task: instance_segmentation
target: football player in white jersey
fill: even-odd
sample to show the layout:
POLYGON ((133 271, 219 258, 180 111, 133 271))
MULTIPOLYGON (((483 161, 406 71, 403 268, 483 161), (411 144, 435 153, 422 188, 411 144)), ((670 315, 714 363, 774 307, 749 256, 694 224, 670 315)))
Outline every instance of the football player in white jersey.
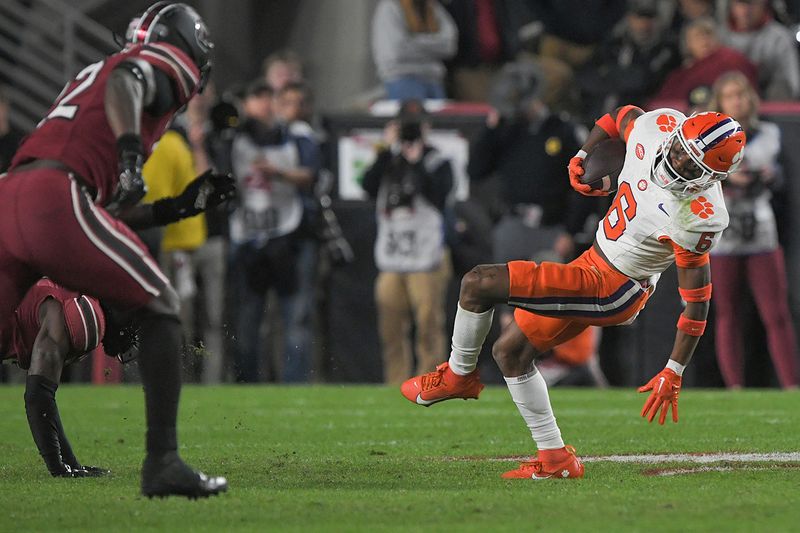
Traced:
POLYGON ((405 398, 424 407, 453 398, 477 398, 483 387, 476 369, 478 355, 492 322, 494 304, 506 303, 515 307, 514 320, 505 328, 491 351, 507 382, 508 388, 538 447, 537 455, 502 477, 534 479, 583 477, 584 468, 571 446, 565 446, 551 408, 546 385, 534 362, 536 356, 571 338, 590 325, 606 326, 631 323, 653 292, 659 276, 674 260, 677 264, 680 296, 688 303, 678 322, 674 347, 665 368, 638 391, 650 393, 641 412, 651 422, 660 411, 659 423, 663 424, 671 406, 673 422, 678 422, 677 402, 681 386, 681 376, 703 332, 711 294, 708 254, 729 222, 719 183, 741 162, 746 139, 740 124, 722 113, 702 113, 687 117, 673 109, 661 109, 646 113, 634 106, 624 106, 598 119, 583 148, 570 162, 569 173, 573 188, 585 195, 608 194, 581 183, 583 157, 599 142, 616 136, 626 143, 625 160, 612 206, 599 224, 594 245, 579 258, 568 264, 515 261, 505 264, 477 266, 463 277, 449 360, 430 373, 409 379, 400 387, 405 398))

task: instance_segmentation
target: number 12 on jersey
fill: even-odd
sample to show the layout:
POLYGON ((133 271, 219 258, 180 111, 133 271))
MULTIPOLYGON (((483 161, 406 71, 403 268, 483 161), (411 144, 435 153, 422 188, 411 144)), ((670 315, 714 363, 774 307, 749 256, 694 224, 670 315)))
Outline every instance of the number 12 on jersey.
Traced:
POLYGON ((614 242, 621 237, 625 231, 628 222, 635 218, 637 211, 637 203, 632 190, 628 182, 621 182, 616 196, 606 216, 603 221, 603 227, 606 238, 614 242))
POLYGON ((78 110, 79 106, 70 104, 73 99, 82 93, 92 85, 105 61, 101 61, 89 65, 82 70, 76 77, 74 81, 80 82, 72 90, 68 92, 69 87, 74 82, 70 82, 66 85, 57 99, 57 105, 54 107, 43 121, 56 118, 63 118, 68 120, 72 120, 78 110))

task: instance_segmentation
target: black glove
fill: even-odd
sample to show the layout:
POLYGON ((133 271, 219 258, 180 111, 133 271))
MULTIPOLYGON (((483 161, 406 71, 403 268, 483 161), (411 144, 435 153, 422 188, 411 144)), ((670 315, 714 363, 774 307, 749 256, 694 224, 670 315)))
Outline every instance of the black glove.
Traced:
POLYGON ((108 320, 107 323, 105 336, 102 342, 104 350, 107 356, 115 358, 122 364, 126 364, 133 361, 138 357, 139 339, 139 328, 130 323, 124 325, 116 323, 112 320, 108 320))
POLYGON ((193 180, 180 195, 174 198, 166 198, 153 203, 153 219, 157 225, 164 225, 176 222, 182 219, 194 216, 209 209, 213 208, 234 197, 236 188, 234 178, 229 174, 219 174, 210 169, 193 180))
POLYGON ((102 477, 111 474, 109 470, 94 466, 80 466, 75 467, 61 463, 60 468, 52 469, 49 471, 53 477, 81 478, 86 477, 102 477))
POLYGON ((117 139, 119 170, 119 175, 117 187, 112 198, 110 205, 117 208, 126 208, 137 204, 148 191, 142 176, 142 167, 144 159, 144 153, 141 138, 134 134, 124 134, 117 139))

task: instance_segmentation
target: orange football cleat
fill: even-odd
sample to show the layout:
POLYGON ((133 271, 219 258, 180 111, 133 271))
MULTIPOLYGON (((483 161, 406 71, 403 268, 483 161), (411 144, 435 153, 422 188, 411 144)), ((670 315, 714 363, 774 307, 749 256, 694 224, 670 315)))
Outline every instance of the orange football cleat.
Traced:
POLYGON ((573 446, 568 446, 558 450, 542 450, 529 462, 521 463, 520 467, 502 474, 501 478, 510 479, 533 479, 537 480, 555 478, 582 478, 584 474, 584 466, 576 455, 573 446))
POLYGON ((458 398, 467 399, 473 398, 477 399, 484 386, 480 381, 478 369, 465 376, 456 375, 450 368, 446 361, 438 366, 435 371, 411 378, 401 385, 401 393, 410 401, 426 407, 445 400, 458 398))

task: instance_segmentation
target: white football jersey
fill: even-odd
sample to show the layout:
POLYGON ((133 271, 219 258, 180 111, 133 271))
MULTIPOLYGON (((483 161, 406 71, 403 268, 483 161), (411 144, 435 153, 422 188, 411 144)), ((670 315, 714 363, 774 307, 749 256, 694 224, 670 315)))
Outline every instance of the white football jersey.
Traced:
POLYGON ((665 108, 645 113, 636 119, 627 141, 625 161, 618 182, 618 189, 613 203, 606 216, 600 221, 596 236, 597 243, 611 263, 621 272, 636 280, 649 280, 654 284, 660 275, 674 260, 674 251, 670 241, 693 253, 706 253, 718 242, 721 234, 729 223, 720 183, 716 183, 708 189, 687 198, 681 198, 651 182, 651 171, 656 153, 666 138, 685 118, 681 112, 665 108))

